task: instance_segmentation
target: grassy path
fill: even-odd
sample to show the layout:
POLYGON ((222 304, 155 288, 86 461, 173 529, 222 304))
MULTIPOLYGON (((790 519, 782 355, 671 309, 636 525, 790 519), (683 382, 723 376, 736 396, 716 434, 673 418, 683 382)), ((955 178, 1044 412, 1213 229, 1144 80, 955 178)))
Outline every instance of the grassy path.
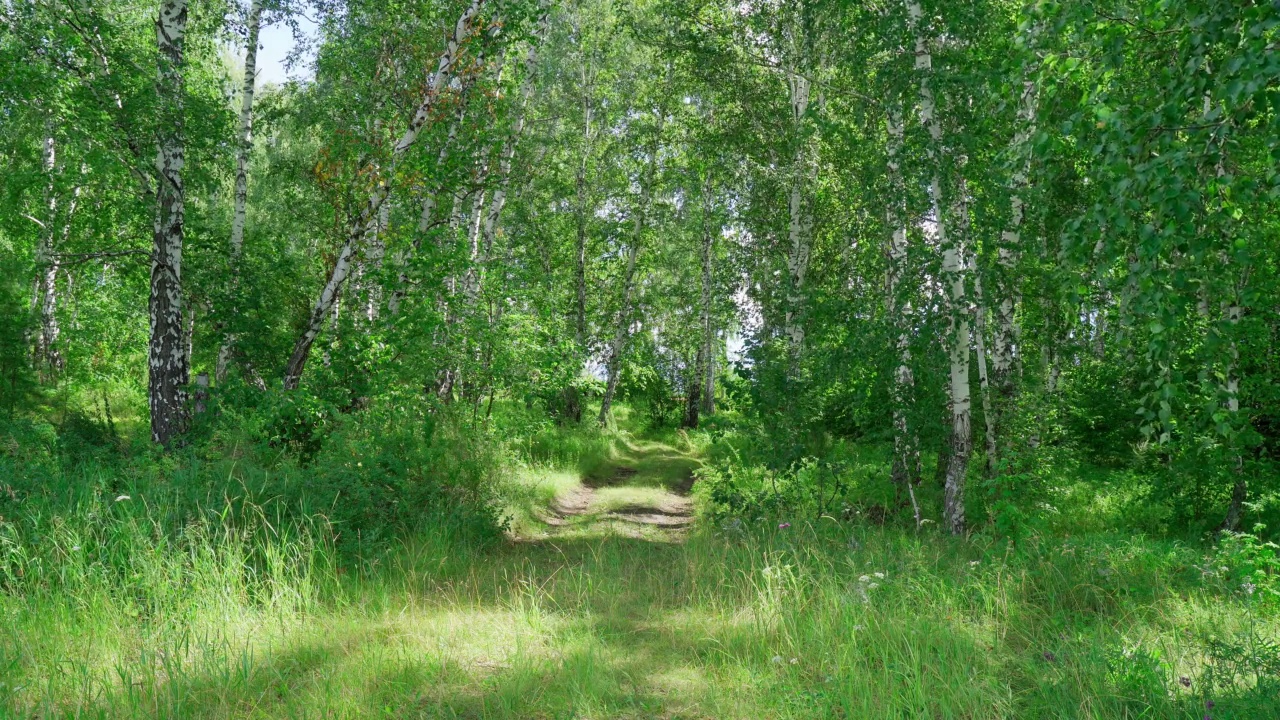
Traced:
POLYGON ((516 531, 516 539, 523 541, 544 541, 551 538, 619 536, 661 542, 679 542, 684 540, 693 521, 693 505, 689 495, 697 460, 669 445, 654 441, 621 442, 615 456, 571 483, 558 487, 556 495, 546 507, 534 513, 535 522, 516 531))

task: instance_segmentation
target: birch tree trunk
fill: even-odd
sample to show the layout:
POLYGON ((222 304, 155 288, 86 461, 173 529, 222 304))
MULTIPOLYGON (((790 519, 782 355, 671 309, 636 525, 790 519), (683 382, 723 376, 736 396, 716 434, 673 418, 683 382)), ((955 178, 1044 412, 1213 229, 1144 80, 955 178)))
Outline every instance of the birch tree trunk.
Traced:
MULTIPOLYGON (((481 260, 479 266, 479 284, 482 290, 488 278, 489 267, 494 257, 494 247, 501 225, 501 215, 505 206, 509 189, 512 163, 524 129, 527 107, 532 93, 539 46, 548 29, 549 5, 544 1, 541 15, 524 61, 524 73, 521 83, 519 98, 511 131, 504 139, 498 162, 498 181, 483 217, 481 260)), ((484 386, 476 395, 476 411, 480 399, 487 390, 489 394, 489 410, 491 411, 494 394, 492 366, 494 353, 494 329, 500 322, 503 314, 504 302, 500 299, 494 308, 492 302, 486 317, 489 330, 481 363, 484 386)))
POLYGON ((361 272, 364 279, 362 291, 364 303, 362 314, 365 321, 371 325, 376 321, 381 307, 383 286, 380 275, 386 251, 385 234, 389 224, 391 205, 389 201, 381 205, 376 221, 367 237, 361 267, 361 272))
POLYGON ((900 299, 906 270, 908 243, 906 220, 905 188, 900 165, 900 155, 904 140, 905 128, 901 108, 895 105, 889 112, 887 123, 888 137, 888 177, 891 196, 886 206, 886 223, 891 230, 886 277, 886 311, 894 326, 896 358, 891 396, 894 433, 894 460, 892 474, 895 481, 907 487, 918 527, 921 521, 918 504, 914 496, 914 485, 919 482, 922 472, 918 437, 910 426, 907 413, 914 386, 910 340, 911 303, 900 299))
MULTIPOLYGON (((232 286, 231 290, 232 304, 230 310, 233 316, 239 312, 234 298, 238 290, 241 258, 246 217, 247 193, 247 171, 252 148, 252 113, 256 81, 256 59, 262 9, 261 0, 252 0, 247 20, 247 38, 239 124, 236 140, 236 162, 232 224, 229 246, 229 265, 232 286)), ((233 333, 226 333, 220 348, 215 368, 215 380, 220 384, 225 380, 236 339, 233 333)))
POLYGON ((998 451, 995 418, 991 396, 985 338, 986 332, 986 310, 980 278, 973 266, 973 257, 971 256, 971 269, 974 280, 974 291, 976 300, 974 332, 974 344, 978 367, 980 388, 985 428, 985 442, 986 452, 985 463, 988 476, 994 476, 998 451))
POLYGON ((459 18, 409 125, 393 147, 389 167, 382 173, 359 215, 351 225, 333 268, 313 307, 305 328, 296 342, 283 377, 283 385, 286 390, 297 388, 314 342, 321 330, 326 316, 339 295, 343 284, 351 273, 353 255, 372 223, 376 222, 380 208, 389 195, 395 167, 413 145, 435 109, 441 94, 448 85, 458 61, 462 46, 472 33, 482 0, 473 0, 459 18))
MULTIPOLYGON (((589 201, 587 185, 587 175, 592 151, 594 146, 592 97, 594 80, 588 60, 586 56, 581 67, 583 126, 582 149, 575 175, 575 230, 573 327, 575 335, 575 344, 581 358, 587 354, 586 277, 589 201)), ((565 417, 576 423, 582 420, 582 404, 577 387, 571 383, 564 392, 565 417)))
MULTIPOLYGON (((576 181, 577 208, 576 217, 575 258, 575 333, 579 349, 585 349, 586 339, 586 266, 587 234, 587 217, 586 176, 589 148, 589 143, 583 153, 583 157, 578 170, 576 181)), ((591 142, 588 134, 587 143, 591 142)))
MULTIPOLYGON (((942 250, 942 279, 948 290, 950 309, 949 337, 951 428, 950 452, 946 470, 944 510, 947 526, 953 535, 965 533, 964 486, 972 443, 969 374, 969 353, 970 331, 967 307, 966 268, 960 236, 949 237, 942 198, 942 130, 932 89, 932 59, 925 36, 920 27, 924 12, 918 0, 907 0, 908 17, 915 40, 915 68, 920 76, 921 119, 929 134, 928 156, 933 168, 930 192, 938 242, 942 250)), ((962 185, 959 191, 960 201, 964 202, 965 190, 962 185)))
POLYGON ((1224 387, 1227 399, 1226 408, 1228 412, 1234 456, 1233 470, 1236 477, 1227 513, 1222 524, 1222 529, 1233 532, 1238 529, 1245 500, 1247 496, 1247 480, 1243 470, 1243 460, 1237 441, 1240 414, 1239 401, 1239 352, 1235 337, 1235 329, 1239 322, 1242 310, 1237 292, 1226 309, 1226 319, 1231 339, 1228 346, 1228 360, 1226 365, 1224 387))
MULTIPOLYGON (((62 360, 56 345, 60 331, 56 316, 57 296, 57 275, 61 267, 57 257, 56 232, 57 227, 56 160, 56 143, 50 122, 43 146, 42 163, 47 176, 46 197, 46 218, 42 226, 36 253, 36 279, 31 301, 40 318, 40 327, 36 337, 34 358, 42 376, 50 377, 62 367, 62 360)), ((66 229, 69 229, 70 217, 69 212, 66 229)), ((72 208, 73 213, 75 201, 73 197, 72 208)))
POLYGON ((702 413, 707 416, 714 415, 716 411, 715 394, 715 384, 717 357, 717 349, 715 339, 715 332, 713 328, 704 350, 706 358, 704 381, 704 386, 702 394, 702 413))
POLYGON ((182 174, 185 156, 183 109, 183 47, 188 15, 187 0, 165 0, 161 5, 156 24, 158 55, 157 95, 160 103, 161 120, 156 162, 157 188, 157 210, 154 223, 149 309, 150 329, 149 356, 149 399, 152 441, 168 446, 186 427, 186 393, 189 371, 186 361, 182 301, 181 270, 184 236, 184 190, 182 174))
POLYGON ((696 429, 699 424, 699 416, 702 404, 701 396, 703 379, 705 375, 706 356, 705 358, 706 345, 704 343, 699 345, 694 366, 687 374, 686 387, 686 403, 685 414, 682 425, 683 427, 696 429))
POLYGON ((183 349, 183 362, 188 370, 188 382, 190 379, 189 375, 194 349, 194 334, 196 323, 196 307, 195 303, 187 303, 187 317, 186 324, 183 335, 184 340, 183 349))
POLYGON ((812 213, 805 196, 810 173, 804 127, 804 119, 810 100, 811 85, 809 80, 794 70, 787 74, 796 146, 791 171, 792 175, 789 202, 789 247, 787 259, 788 281, 784 333, 788 340, 789 375, 794 378, 805 339, 804 315, 805 299, 804 285, 811 252, 812 213))
POLYGON ((606 366, 607 370, 606 388, 598 417, 599 425, 606 425, 611 417, 611 405, 618 386, 621 357, 629 337, 632 309, 632 298, 634 291, 636 263, 648 212, 657 166, 661 135, 665 118, 663 111, 659 110, 657 125, 644 178, 641 184, 641 195, 637 203, 624 283, 623 296, 616 331, 610 345, 606 366))
POLYGON ((1108 331, 1107 311, 1110 294, 1103 291, 1096 308, 1096 313, 1093 343, 1093 351, 1096 357, 1100 360, 1104 359, 1106 354, 1106 339, 1108 331))
MULTIPOLYGON (((463 288, 468 310, 477 303, 480 292, 480 271, 479 267, 483 260, 480 241, 487 191, 482 189, 474 194, 468 216, 467 236, 468 240, 468 267, 463 277, 463 288)), ((483 186, 488 176, 487 161, 482 160, 477 175, 477 185, 483 186)))
POLYGON ((685 427, 697 429, 702 411, 710 414, 711 394, 715 387, 708 382, 714 358, 712 351, 712 263, 714 244, 714 236, 711 222, 712 190, 709 176, 704 176, 702 186, 702 209, 701 220, 702 244, 700 256, 701 262, 701 296, 700 319, 702 337, 697 349, 695 368, 687 381, 685 427))
POLYGON ((703 336, 701 351, 702 366, 699 381, 704 384, 700 395, 702 413, 709 415, 714 414, 714 367, 716 359, 714 351, 714 332, 712 314, 712 286, 715 233, 712 225, 709 221, 711 213, 711 189, 709 182, 704 184, 703 233, 701 295, 701 321, 703 336))
POLYGON ((42 275, 41 301, 40 312, 42 349, 45 365, 51 374, 61 371, 64 367, 64 360, 58 347, 60 327, 57 317, 58 291, 56 282, 58 273, 62 271, 62 265, 57 258, 57 253, 61 247, 65 247, 70 235, 72 220, 78 206, 81 188, 78 184, 72 191, 61 229, 61 242, 51 246, 49 260, 42 275))
POLYGON ((1001 405, 1006 405, 1014 393, 1015 360, 1014 349, 1017 338, 1015 319, 1017 296, 1015 272, 1022 246, 1021 231, 1025 216, 1025 195, 1030 186, 1031 140, 1035 133, 1036 111, 1036 87, 1033 81, 1024 81, 1019 101, 1018 121, 1019 129, 1013 142, 1018 164, 1012 176, 1009 225, 1001 234, 1001 240, 997 249, 998 268, 993 339, 992 374, 1001 405))
MULTIPOLYGON (((1242 313, 1242 297, 1248 284, 1249 268, 1246 264, 1241 273, 1239 280, 1232 289, 1230 300, 1225 304, 1224 313, 1228 338, 1226 366, 1223 375, 1223 390, 1227 399, 1226 403, 1228 430, 1228 438, 1233 456, 1233 471, 1236 477, 1227 513, 1222 524, 1222 529, 1233 532, 1238 529, 1248 489, 1240 446, 1241 418, 1239 403, 1239 364, 1240 356, 1237 340, 1237 329, 1242 313)), ((1226 173, 1224 164, 1225 158, 1224 143, 1225 137, 1221 136, 1217 143, 1219 156, 1215 174, 1220 181, 1226 173)), ((1229 256, 1223 254, 1224 265, 1230 265, 1229 256)), ((1206 96, 1206 116, 1210 102, 1206 96)))

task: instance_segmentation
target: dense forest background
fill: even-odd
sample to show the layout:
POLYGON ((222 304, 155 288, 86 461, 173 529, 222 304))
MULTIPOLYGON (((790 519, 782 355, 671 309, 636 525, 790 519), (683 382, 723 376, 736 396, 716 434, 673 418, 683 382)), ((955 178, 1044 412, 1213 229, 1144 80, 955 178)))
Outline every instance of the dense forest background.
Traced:
MULTIPOLYGON (((263 716, 230 699, 268 686, 306 712, 373 716, 380 699, 326 711, 251 668, 235 642, 293 642, 267 629, 357 606, 376 615, 402 594, 508 593, 526 573, 553 615, 609 601, 589 594, 562 597, 548 556, 532 555, 483 582, 567 496, 638 474, 692 500, 696 519, 681 549, 588 538, 567 571, 630 598, 639 573, 676 595, 627 601, 655 609, 693 596, 731 617, 757 617, 732 671, 720 668, 724 697, 676 688, 696 709, 573 684, 530 705, 387 699, 393 716, 698 717, 1270 717, 1277 707, 1280 490, 1280 6, 1269 0, 867 0, 378 0, 9 0, 0 9, 0 580, 0 701, 16 713, 263 716), (263 28, 293 27, 305 79, 255 83, 263 28), (877 547, 876 566, 921 579, 871 621, 841 604, 889 581, 848 558, 877 547), (954 615, 973 628, 1031 626, 1018 640, 997 631, 995 662, 970 686, 954 615), (727 699, 755 673, 796 673, 739 708, 727 699), (909 679, 849 679, 901 650, 909 679), (847 660, 803 676, 802 637, 847 660), (851 660, 864 625, 881 634, 877 659, 851 660), (971 592, 962 579, 999 559, 1002 569, 971 592), (202 676, 242 664, 242 685, 202 676)), ((513 684, 463 673, 459 685, 513 684)))

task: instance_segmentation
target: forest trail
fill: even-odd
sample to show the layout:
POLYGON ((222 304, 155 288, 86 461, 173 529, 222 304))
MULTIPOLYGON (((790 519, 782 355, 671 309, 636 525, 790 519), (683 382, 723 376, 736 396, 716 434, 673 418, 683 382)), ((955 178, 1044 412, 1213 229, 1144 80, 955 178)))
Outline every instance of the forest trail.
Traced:
POLYGON ((699 463, 697 459, 669 444, 653 441, 619 441, 615 456, 599 466, 581 474, 576 484, 560 488, 549 504, 535 515, 535 526, 514 536, 517 541, 538 541, 551 538, 618 536, 658 542, 683 542, 694 521, 692 500, 689 495, 694 480, 693 473, 699 463))

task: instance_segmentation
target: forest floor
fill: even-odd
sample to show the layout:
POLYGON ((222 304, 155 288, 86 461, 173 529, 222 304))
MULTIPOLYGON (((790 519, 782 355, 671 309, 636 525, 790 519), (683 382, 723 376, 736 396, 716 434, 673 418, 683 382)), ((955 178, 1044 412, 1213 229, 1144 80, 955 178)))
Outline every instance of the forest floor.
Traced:
MULTIPOLYGON (((609 453, 580 469, 525 468, 519 482, 528 490, 506 540, 493 547, 472 547, 427 531, 406 539, 402 548, 358 568, 283 577, 262 597, 235 591, 218 575, 142 616, 109 595, 61 600, 0 600, 0 674, 0 717, 389 718, 496 720, 938 718, 1277 718, 1275 671, 1280 669, 1280 629, 1273 616, 1217 578, 1206 556, 1178 544, 1112 536, 1030 539, 1018 545, 979 538, 966 540, 822 518, 694 524, 693 473, 701 462, 678 436, 659 440, 622 434, 609 453)), ((210 565, 211 572, 236 563, 224 558, 210 565)))

